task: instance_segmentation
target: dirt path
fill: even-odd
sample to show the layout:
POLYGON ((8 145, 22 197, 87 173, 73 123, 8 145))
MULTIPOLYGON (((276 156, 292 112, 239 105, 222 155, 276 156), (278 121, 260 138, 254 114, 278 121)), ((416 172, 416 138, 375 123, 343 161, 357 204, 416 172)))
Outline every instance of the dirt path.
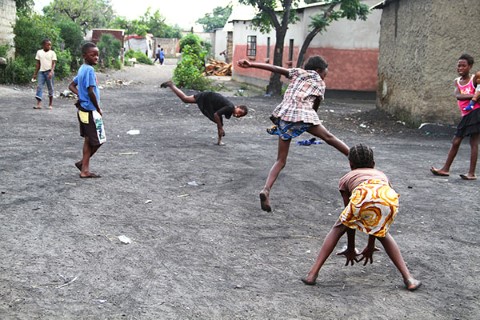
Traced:
MULTIPOLYGON (((103 178, 80 180, 74 162, 80 158, 82 141, 79 136, 73 100, 58 97, 54 111, 33 110, 33 89, 1 86, 0 139, 0 257, 0 319, 447 319, 477 319, 480 314, 478 276, 480 266, 479 225, 479 182, 464 182, 457 176, 467 170, 469 157, 468 143, 462 146, 449 178, 433 177, 427 169, 444 161, 450 142, 450 135, 429 134, 406 128, 374 109, 372 102, 328 100, 319 112, 327 128, 350 145, 365 141, 375 149, 377 167, 388 174, 401 197, 400 213, 391 230, 411 271, 425 285, 415 293, 403 289, 401 277, 384 252, 376 253, 374 265, 345 267, 343 258, 332 256, 321 271, 318 286, 306 287, 299 280, 309 269, 327 232, 341 211, 342 203, 337 187, 338 178, 348 171, 347 159, 326 144, 307 147, 292 144, 289 162, 272 191, 273 214, 259 209, 258 193, 276 156, 276 139, 265 133, 270 112, 279 101, 244 91, 239 98, 234 83, 224 84, 223 91, 236 103, 246 103, 252 110, 246 118, 225 120, 226 147, 215 146, 216 126, 202 116, 195 105, 185 106, 170 91, 158 88, 160 83, 170 78, 174 66, 172 62, 164 66, 137 66, 107 75, 99 74, 108 141, 92 159, 92 168, 103 178), (123 235, 132 241, 124 245, 118 238, 123 235), (131 130, 140 130, 138 135, 127 134, 131 130)), ((363 247, 367 238, 358 234, 357 247, 363 247)), ((63 92, 65 83, 57 83, 57 91, 63 92)))

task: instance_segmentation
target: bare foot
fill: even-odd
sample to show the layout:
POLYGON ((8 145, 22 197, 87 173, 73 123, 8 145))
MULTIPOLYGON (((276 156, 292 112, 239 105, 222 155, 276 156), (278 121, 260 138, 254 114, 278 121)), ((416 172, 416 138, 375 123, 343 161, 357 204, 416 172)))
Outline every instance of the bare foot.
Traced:
POLYGON ((301 280, 305 285, 309 285, 311 286, 316 285, 316 279, 311 279, 307 276, 308 277, 301 278, 301 280))
POLYGON ((409 278, 409 279, 404 280, 405 285, 408 291, 414 291, 419 288, 422 284, 420 281, 413 278, 409 278))
POLYGON ((262 210, 267 212, 271 212, 271 207, 269 201, 269 190, 265 188, 259 194, 261 202, 261 206, 262 210))
POLYGON ((87 178, 100 178, 101 176, 94 173, 90 173, 92 172, 89 173, 85 175, 80 174, 80 176, 79 174, 80 178, 84 179, 87 178))
POLYGON ((433 174, 437 176, 449 176, 449 172, 444 171, 440 169, 437 169, 433 167, 432 166, 430 170, 432 173, 433 174))
POLYGON ((171 81, 165 81, 167 82, 163 82, 160 86, 161 88, 165 88, 169 87, 174 83, 171 81))

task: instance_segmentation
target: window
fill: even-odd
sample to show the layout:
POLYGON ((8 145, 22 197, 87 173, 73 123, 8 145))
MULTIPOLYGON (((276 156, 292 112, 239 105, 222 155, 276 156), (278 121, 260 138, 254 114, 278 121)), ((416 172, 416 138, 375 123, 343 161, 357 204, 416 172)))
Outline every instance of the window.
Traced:
POLYGON ((256 51, 257 41, 256 36, 247 36, 247 56, 251 57, 255 57, 256 55, 256 51))
POLYGON ((267 59, 270 58, 270 44, 271 46, 270 41, 270 37, 267 37, 267 50, 266 57, 267 59))

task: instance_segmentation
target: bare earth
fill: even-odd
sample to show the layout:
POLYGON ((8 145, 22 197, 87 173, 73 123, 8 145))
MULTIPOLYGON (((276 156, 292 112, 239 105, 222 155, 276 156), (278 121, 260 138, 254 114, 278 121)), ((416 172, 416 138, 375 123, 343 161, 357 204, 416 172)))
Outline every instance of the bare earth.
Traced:
MULTIPOLYGON (((338 179, 349 170, 346 158, 327 144, 303 146, 292 144, 288 163, 274 187, 271 196, 274 213, 260 211, 258 193, 276 156, 277 140, 264 131, 270 126, 269 115, 280 99, 266 97, 242 86, 244 96, 233 96, 241 85, 223 80, 222 93, 231 96, 234 103, 247 105, 252 109, 246 118, 225 120, 225 147, 216 146, 216 127, 193 105, 186 106, 168 90, 159 88, 159 84, 172 76, 174 60, 163 66, 138 66, 99 76, 108 141, 92 159, 92 171, 103 176, 99 179, 79 179, 74 163, 80 159, 82 143, 72 99, 56 98, 54 110, 35 110, 33 85, 25 87, 1 86, 0 139, 0 319, 480 319, 479 181, 461 181, 458 175, 467 172, 470 150, 467 142, 461 147, 449 178, 435 177, 429 172, 430 165, 441 166, 450 147, 451 132, 408 129, 375 109, 372 101, 344 100, 327 99, 319 113, 326 127, 349 145, 362 142, 374 147, 377 167, 387 173, 401 198, 400 212, 391 230, 413 275, 424 283, 416 293, 405 290, 399 273, 383 251, 376 254, 372 265, 344 266, 344 258, 332 256, 321 271, 317 286, 307 287, 299 280, 310 268, 326 234, 342 210, 342 202, 337 187, 338 179), (128 245, 119 240, 122 235, 132 241, 128 245), (127 134, 131 130, 140 130, 138 135, 127 134)), ((357 248, 364 248, 366 236, 357 234, 357 248)), ((56 82, 56 91, 65 91, 67 82, 56 82)), ((346 242, 343 238, 336 249, 341 249, 346 242)))

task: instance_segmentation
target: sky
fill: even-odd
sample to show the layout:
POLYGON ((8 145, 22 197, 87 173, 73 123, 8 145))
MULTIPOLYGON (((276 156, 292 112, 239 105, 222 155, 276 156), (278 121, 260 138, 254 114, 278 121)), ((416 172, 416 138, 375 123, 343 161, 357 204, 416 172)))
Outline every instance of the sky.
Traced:
MULTIPOLYGON (((232 0, 208 0, 204 1, 200 0, 109 0, 113 8, 117 15, 126 17, 131 20, 142 16, 146 11, 149 6, 154 13, 158 8, 161 15, 166 18, 167 24, 173 25, 177 24, 182 28, 189 29, 194 25, 196 20, 203 17, 207 13, 212 13, 214 8, 219 6, 223 7, 229 4, 232 0)), ((41 13, 41 9, 45 6, 49 4, 52 0, 34 0, 35 4, 35 10, 41 13)))

